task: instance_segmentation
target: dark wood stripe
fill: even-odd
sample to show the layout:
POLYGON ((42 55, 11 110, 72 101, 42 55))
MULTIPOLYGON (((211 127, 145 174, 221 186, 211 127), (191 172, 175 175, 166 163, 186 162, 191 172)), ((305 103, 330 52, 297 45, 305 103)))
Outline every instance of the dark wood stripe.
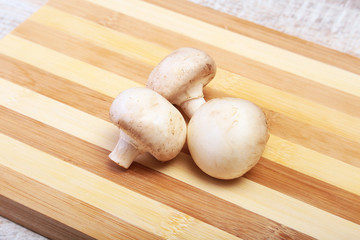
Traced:
MULTIPOLYGON (((48 216, 18 203, 0 194, 0 212, 2 216, 27 228, 41 235, 55 240, 70 239, 74 240, 95 239, 75 229, 70 227, 65 224, 54 219, 48 216)), ((6 173, 11 172, 10 168, 5 170, 1 170, 6 173)), ((3 175, 0 179, 4 180, 3 175)), ((16 173, 12 173, 12 175, 16 175, 16 173)), ((0 167, 0 169, 4 167, 0 167)))
POLYGON ((250 171, 245 176, 245 177, 277 191, 282 192, 288 195, 319 208, 321 208, 336 215, 349 220, 358 224, 360 224, 360 196, 350 193, 332 185, 322 181, 315 180, 311 177, 276 163, 265 158, 262 158, 260 162, 250 171))
POLYGON ((113 100, 114 99, 110 97, 68 80, 48 72, 46 72, 33 66, 4 55, 0 53, 0 64, 1 68, 0 73, 0 77, 12 81, 12 82, 23 86, 55 100, 66 104, 105 120, 109 121, 109 115, 108 111, 113 100))
POLYGON ((324 130, 308 124, 300 122, 273 111, 265 109, 264 111, 267 117, 270 130, 273 134, 278 136, 291 142, 296 143, 310 149, 357 167, 360 167, 360 143, 355 142, 341 136, 332 134, 324 130))
MULTIPOLYGON (((15 34, 40 44, 45 45, 50 48, 64 53, 76 58, 89 62, 89 63, 115 73, 129 78, 141 84, 145 84, 149 73, 151 72, 151 66, 144 63, 140 69, 133 70, 131 66, 139 66, 138 61, 126 57, 117 53, 107 50, 71 36, 42 25, 28 21, 16 30, 15 34), (105 57, 101 57, 104 52, 106 52, 105 57), (97 60, 100 57, 100 61, 97 60)), ((265 110, 268 114, 268 118, 274 119, 272 128, 270 129, 272 133, 300 144, 309 148, 330 156, 355 166, 360 166, 358 159, 360 152, 360 144, 347 139, 327 132, 323 130, 301 122, 293 120, 283 115, 269 110, 265 110), (303 129, 302 131, 284 131, 292 128, 303 129)), ((224 96, 224 93, 217 94, 213 94, 214 90, 206 88, 205 95, 212 98, 224 96)), ((107 120, 107 112, 103 114, 105 115, 107 120)), ((108 109, 109 103, 108 106, 104 109, 108 109)))
MULTIPOLYGON (((109 122, 108 112, 113 98, 90 89, 86 87, 60 77, 10 57, 0 54, 0 66, 2 66, 2 71, 0 71, 0 76, 17 84, 21 85, 46 96, 54 99, 100 118, 109 122)), ((359 159, 360 153, 360 143, 357 143, 315 127, 290 118, 284 115, 267 109, 263 109, 267 116, 269 123, 269 128, 271 133, 288 140, 342 161, 355 166, 360 167, 360 163, 359 159), (301 131, 293 131, 293 129, 301 129, 301 131)), ((229 96, 225 93, 213 89, 205 88, 205 95, 211 98, 229 96)), ((143 78, 140 83, 145 83, 143 78)), ((186 148, 183 149, 186 153, 186 148)))
MULTIPOLYGON (((128 170, 124 170, 108 159, 109 151, 106 150, 54 128, 22 115, 4 107, 0 107, 0 114, 5 117, 0 119, 1 130, 4 134, 37 148, 54 156, 98 175, 116 183, 174 208, 198 219, 239 237, 247 239, 272 238, 301 239, 310 239, 310 237, 304 234, 249 211, 236 205, 156 171, 134 162, 128 170), (17 134, 19 126, 23 129, 22 134, 17 134)), ((194 168, 202 174, 194 164, 194 168)), ((209 176, 209 181, 214 181, 209 176)))
POLYGON ((145 83, 149 75, 153 68, 153 66, 142 62, 138 59, 136 59, 123 55, 117 53, 93 44, 89 42, 67 34, 61 31, 28 20, 13 31, 13 34, 59 52, 106 70, 138 82, 145 83))
MULTIPOLYGON (((112 29, 129 34, 147 41, 162 45, 164 47, 171 49, 175 49, 180 47, 189 46, 202 49, 209 53, 215 60, 218 66, 228 71, 236 73, 261 83, 278 89, 319 103, 354 116, 360 117, 360 98, 337 89, 332 88, 299 76, 258 62, 250 59, 185 36, 150 24, 130 17, 125 15, 82 0, 61 1, 57 0, 52 0, 49 5, 72 14, 89 20, 112 29)), ((47 46, 48 41, 44 41, 40 44, 47 46)), ((31 38, 31 34, 22 37, 31 38)))
MULTIPOLYGON (((318 152, 357 167, 360 167, 360 143, 355 142, 341 136, 329 132, 320 128, 299 121, 289 117, 281 113, 275 112, 271 110, 262 108, 265 114, 266 114, 269 131, 273 134, 287 140, 318 152)), ((224 97, 230 97, 232 96, 224 92, 209 88, 205 88, 204 91, 205 95, 210 99, 224 97)))
POLYGON ((360 75, 360 59, 354 56, 331 49, 318 44, 314 43, 262 26, 246 20, 235 17, 225 13, 184 0, 145 0, 145 1, 162 7, 189 17, 200 20, 236 33, 279 47, 296 53, 343 69, 360 75))
POLYGON ((5 200, 5 205, 0 207, 4 209, 0 212, 5 216, 9 216, 13 220, 30 228, 50 238, 59 239, 94 239, 85 235, 95 233, 103 239, 162 239, 155 235, 147 232, 128 223, 114 216, 95 207, 28 177, 17 172, 0 164, 0 199, 5 200), (73 227, 65 225, 67 223, 75 225, 81 230, 75 230, 73 227), (58 216, 61 220, 62 224, 52 218, 52 216, 58 216), (17 208, 5 208, 5 206, 11 206, 17 208), (32 208, 24 207, 31 204, 32 208), (84 232, 80 235, 78 231, 84 232), (9 201, 8 199, 14 199, 9 201))
MULTIPOLYGON (((255 214, 198 189, 192 187, 177 180, 138 164, 134 164, 128 171, 122 171, 107 159, 107 151, 49 126, 2 107, 0 111, 6 118, 0 118, 1 130, 10 136, 51 154, 111 180, 115 182, 173 207, 229 232, 245 238, 256 238, 269 236, 273 236, 274 232, 278 233, 278 238, 307 238, 308 236, 255 214), (17 129, 24 126, 28 126, 24 134, 19 137, 17 129), (55 140, 54 144, 45 146, 44 142, 48 143, 50 139, 55 140), (206 203, 201 205, 196 202, 196 210, 193 206, 195 200, 206 203), (250 226, 251 230, 242 228, 242 226, 250 226), (174 197, 179 198, 179 202, 174 202, 174 197), (144 186, 144 179, 147 180, 144 186), (91 161, 88 163, 84 160, 91 161)), ((258 166, 246 176, 264 185, 268 185, 272 188, 308 203, 316 205, 320 208, 359 224, 359 206, 351 201, 359 202, 358 196, 299 173, 285 167, 280 166, 266 159, 262 159, 258 166), (307 196, 313 192, 318 198, 314 201, 314 196, 307 196), (276 174, 280 175, 281 180, 280 184, 276 174), (301 189, 293 188, 294 185, 301 189), (300 180, 295 177, 300 177, 300 180)), ((216 54, 220 54, 220 50, 208 46, 210 50, 216 54)), ((132 72, 130 76, 141 78, 142 74, 132 72)), ((178 43, 171 43, 166 47, 177 46, 178 43)), ((94 56, 92 52, 88 52, 85 57, 94 56)), ((232 60, 242 60, 235 56, 232 60)), ((255 68, 262 67, 254 63, 255 68)), ((220 60, 223 65, 227 60, 220 60)), ((233 64, 231 68, 241 65, 233 64)), ((171 34, 170 39, 176 36, 171 34)), ((94 61, 93 65, 99 64, 94 61)), ((266 113, 272 114, 270 110, 266 113)), ((254 64, 251 62, 248 67, 254 64)), ((101 47, 95 51, 100 51, 101 47)), ((39 87, 38 92, 43 87, 39 87)), ((338 90, 333 91, 338 94, 338 90)))

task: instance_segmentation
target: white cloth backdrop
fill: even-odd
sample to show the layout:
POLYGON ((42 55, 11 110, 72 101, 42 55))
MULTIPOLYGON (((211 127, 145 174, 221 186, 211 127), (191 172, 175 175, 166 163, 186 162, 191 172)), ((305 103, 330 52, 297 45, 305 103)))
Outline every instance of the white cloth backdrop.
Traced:
POLYGON ((189 0, 191 1, 256 23, 309 41, 317 43, 336 50, 360 57, 360 0, 262 0, 189 0))
MULTIPOLYGON (((360 57, 360 0, 259 0, 189 0, 191 1, 256 23, 291 35, 329 47, 355 56, 360 57)), ((0 0, 0 39, 17 26, 48 1, 46 0, 0 0)), ((0 240, 21 240, 19 239, 33 240, 46 239, 41 236, 26 229, 0 216, 0 240)))

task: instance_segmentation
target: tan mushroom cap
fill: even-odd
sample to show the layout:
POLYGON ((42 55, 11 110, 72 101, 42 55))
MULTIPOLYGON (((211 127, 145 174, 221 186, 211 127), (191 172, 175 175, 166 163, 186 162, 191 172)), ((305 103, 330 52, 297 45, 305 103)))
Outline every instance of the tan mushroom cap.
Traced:
POLYGON ((205 52, 195 48, 185 47, 176 50, 165 58, 154 68, 149 77, 147 83, 147 87, 159 93, 172 103, 180 106, 182 103, 191 99, 199 98, 203 98, 203 87, 209 83, 214 78, 216 71, 216 65, 213 59, 205 52))
POLYGON ((166 161, 175 157, 181 150, 185 142, 186 136, 186 124, 184 119, 179 111, 163 97, 151 89, 138 87, 140 88, 131 88, 126 90, 119 94, 112 104, 110 110, 110 118, 126 135, 126 141, 142 152, 148 152, 161 161, 166 161))

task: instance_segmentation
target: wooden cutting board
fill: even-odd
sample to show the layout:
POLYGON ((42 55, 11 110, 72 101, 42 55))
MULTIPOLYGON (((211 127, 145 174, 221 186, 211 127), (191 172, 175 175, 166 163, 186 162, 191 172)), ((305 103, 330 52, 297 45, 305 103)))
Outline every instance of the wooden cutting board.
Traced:
POLYGON ((273 31, 183 0, 116 1, 112 0, 55 0, 50 2, 0 42, 0 214, 48 237, 57 239, 262 239, 360 239, 360 59, 273 31), (114 97, 127 88, 145 85, 148 75, 161 59, 174 50, 185 46, 200 48, 212 56, 218 65, 217 77, 205 88, 205 99, 230 96, 251 100, 260 106, 267 115, 271 135, 262 158, 255 168, 241 178, 230 181, 216 180, 204 174, 196 167, 187 153, 181 153, 176 159, 162 164, 145 154, 126 171, 108 159, 108 155, 116 143, 119 130, 109 122, 108 109, 114 97))

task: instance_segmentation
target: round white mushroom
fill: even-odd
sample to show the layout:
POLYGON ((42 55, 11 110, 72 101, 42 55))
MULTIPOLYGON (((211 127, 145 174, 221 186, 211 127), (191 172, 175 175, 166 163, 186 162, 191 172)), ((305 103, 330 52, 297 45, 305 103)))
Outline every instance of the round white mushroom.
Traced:
POLYGON ((147 87, 159 93, 172 103, 181 107, 188 117, 191 117, 200 106, 205 103, 203 92, 203 87, 209 83, 214 78, 216 71, 216 66, 214 60, 206 53, 198 49, 186 47, 176 50, 162 60, 152 71, 147 81, 147 87))
POLYGON ((120 138, 114 150, 110 153, 109 158, 124 168, 128 168, 137 156, 142 153, 147 152, 151 154, 157 159, 161 161, 167 161, 173 159, 181 151, 186 139, 186 124, 184 119, 180 112, 170 103, 164 97, 152 90, 147 88, 130 88, 120 93, 113 102, 110 109, 110 118, 113 123, 120 128, 120 138))
POLYGON ((208 101, 197 110, 191 119, 188 126, 188 134, 187 138, 189 150, 193 159, 199 168, 210 176, 221 179, 233 179, 241 176, 253 167, 259 160, 264 150, 269 136, 267 128, 266 117, 260 108, 251 102, 246 100, 235 98, 220 98, 208 101))

